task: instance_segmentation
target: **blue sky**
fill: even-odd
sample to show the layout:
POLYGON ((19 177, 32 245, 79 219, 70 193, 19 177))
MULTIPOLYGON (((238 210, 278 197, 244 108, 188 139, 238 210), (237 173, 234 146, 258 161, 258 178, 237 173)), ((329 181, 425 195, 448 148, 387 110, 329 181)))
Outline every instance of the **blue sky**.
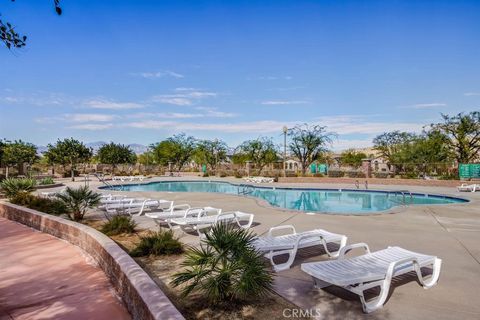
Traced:
POLYGON ((375 135, 390 130, 419 131, 424 124, 439 120, 441 113, 480 110, 480 1, 146 1, 61 1, 64 13, 60 18, 54 14, 53 1, 24 0, 2 3, 1 11, 3 19, 14 22, 18 31, 29 36, 27 48, 14 51, 0 49, 0 138, 27 140, 40 145, 71 136, 87 142, 102 141, 149 144, 179 132, 185 132, 200 138, 222 138, 232 145, 261 136, 272 136, 280 143, 282 127, 305 122, 322 124, 339 135, 332 149, 368 146, 375 135))

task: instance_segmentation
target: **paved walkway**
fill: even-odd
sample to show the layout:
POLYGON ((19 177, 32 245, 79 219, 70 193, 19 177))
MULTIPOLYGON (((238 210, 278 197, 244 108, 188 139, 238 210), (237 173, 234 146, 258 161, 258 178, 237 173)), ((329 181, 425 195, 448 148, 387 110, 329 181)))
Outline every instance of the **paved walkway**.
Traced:
POLYGON ((80 249, 56 238, 0 217, 0 319, 43 319, 131 319, 125 308, 113 294, 113 289, 102 270, 87 263, 80 249))

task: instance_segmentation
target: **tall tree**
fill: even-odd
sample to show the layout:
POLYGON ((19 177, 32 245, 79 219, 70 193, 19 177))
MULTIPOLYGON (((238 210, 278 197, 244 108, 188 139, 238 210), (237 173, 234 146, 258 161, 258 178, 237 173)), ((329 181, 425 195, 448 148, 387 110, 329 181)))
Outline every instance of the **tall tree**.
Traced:
POLYGON ((278 159, 277 148, 273 142, 271 138, 257 138, 259 139, 245 141, 240 145, 236 148, 235 153, 233 159, 234 163, 245 163, 248 161, 253 163, 255 168, 260 175, 266 165, 276 162, 278 159))
POLYGON ((216 171, 218 164, 226 160, 227 156, 228 147, 226 143, 221 140, 216 139, 214 140, 202 140, 198 142, 195 150, 194 157, 195 161, 199 164, 207 164, 212 171, 216 171))
POLYGON ((1 140, 0 141, 0 167, 3 163, 3 158, 4 150, 5 142, 1 140))
POLYGON ((409 143, 415 138, 415 134, 396 130, 397 131, 387 132, 379 135, 373 139, 374 149, 378 151, 380 156, 386 160, 388 166, 394 165, 396 169, 402 169, 402 160, 399 158, 400 152, 405 145, 409 143))
POLYGON ((112 142, 101 146, 97 153, 97 157, 100 163, 112 165, 112 174, 114 174, 116 167, 120 164, 131 164, 135 163, 137 159, 136 154, 129 148, 131 147, 121 144, 116 144, 112 142))
POLYGON ((431 125, 432 129, 436 130, 446 136, 446 142, 454 153, 456 161, 459 163, 469 163, 480 159, 480 111, 475 111, 467 114, 462 113, 452 116, 442 114, 443 122, 437 123, 431 125))
POLYGON ((187 136, 182 133, 169 138, 159 143, 155 144, 151 146, 155 159, 159 164, 164 165, 168 165, 169 163, 173 163, 178 171, 181 171, 186 163, 190 161, 195 151, 196 145, 196 140, 191 136, 187 136))
POLYGON ((332 139, 335 135, 335 134, 327 132, 325 126, 302 124, 290 129, 288 134, 291 140, 289 146, 290 152, 298 158, 302 166, 302 174, 305 175, 308 166, 328 151, 327 145, 332 143, 332 139))
POLYGON ((3 153, 2 160, 6 167, 6 175, 8 178, 9 172, 9 167, 18 166, 19 172, 22 172, 22 168, 25 163, 32 165, 38 158, 36 146, 30 143, 24 142, 21 140, 16 140, 12 142, 5 142, 2 149, 3 153))
POLYGON ((62 140, 58 140, 55 145, 49 144, 47 146, 48 150, 43 154, 49 159, 47 160, 51 163, 61 164, 65 169, 66 165, 70 166, 71 177, 72 181, 75 181, 75 171, 78 164, 85 163, 89 161, 92 156, 92 152, 91 148, 86 147, 83 143, 73 138, 69 138, 62 140))
MULTIPOLYGON (((15 48, 20 48, 25 46, 27 38, 24 34, 23 36, 17 33, 14 26, 9 22, 5 21, 0 18, 0 40, 6 45, 8 49, 15 48)), ((60 0, 53 0, 55 8, 56 13, 61 16, 62 10, 60 6, 60 0)), ((11 2, 15 2, 15 0, 11 0, 11 2)))
POLYGON ((367 156, 366 154, 362 152, 358 152, 352 149, 349 149, 344 151, 341 155, 340 162, 344 165, 350 166, 356 168, 360 167, 362 164, 362 160, 368 157, 367 156))

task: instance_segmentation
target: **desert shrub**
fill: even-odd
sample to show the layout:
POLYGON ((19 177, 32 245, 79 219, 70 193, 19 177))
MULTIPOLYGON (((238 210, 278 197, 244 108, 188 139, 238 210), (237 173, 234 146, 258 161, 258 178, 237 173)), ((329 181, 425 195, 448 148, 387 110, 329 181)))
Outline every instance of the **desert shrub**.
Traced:
POLYGON ((88 209, 92 208, 99 204, 101 196, 99 193, 95 193, 86 186, 75 189, 68 187, 66 188, 65 192, 57 194, 57 198, 63 202, 66 206, 67 212, 72 220, 77 221, 82 220, 88 209))
POLYGON ((364 172, 357 170, 351 170, 346 172, 346 175, 351 178, 364 178, 366 177, 364 173, 364 172))
POLYGON ((324 177, 324 174, 320 173, 314 173, 313 176, 316 177, 324 177))
POLYGON ((36 180, 28 178, 24 178, 20 179, 16 178, 7 178, 0 183, 0 186, 4 194, 9 198, 15 197, 18 193, 29 193, 35 190, 36 180))
POLYGON ((343 177, 345 174, 345 172, 340 170, 329 170, 328 173, 328 177, 343 177))
POLYGON ((235 228, 232 224, 221 223, 214 226, 201 242, 200 247, 192 247, 187 251, 185 260, 181 265, 186 269, 175 274, 171 284, 175 287, 183 285, 182 295, 186 296, 195 291, 200 292, 212 303, 230 302, 234 300, 242 300, 258 298, 272 291, 273 275, 271 270, 265 263, 262 254, 256 251, 252 243, 255 237, 252 233, 244 229, 235 228))
POLYGON ((209 177, 209 173, 207 172, 205 172, 205 174, 204 172, 202 176, 205 177, 209 177))
POLYGON ((153 255, 161 255, 178 254, 183 252, 183 246, 181 242, 176 238, 171 230, 165 231, 162 230, 157 232, 152 232, 145 236, 140 237, 140 243, 129 254, 135 257, 153 255))
POLYGON ((63 202, 57 199, 50 199, 37 196, 25 192, 21 192, 16 195, 12 198, 10 200, 11 203, 26 207, 31 209, 50 214, 55 215, 59 215, 63 214, 67 212, 67 208, 63 202))
POLYGON ((53 178, 51 177, 47 177, 45 178, 44 178, 40 180, 39 185, 46 185, 53 184, 55 183, 53 178))
POLYGON ((414 172, 408 172, 403 174, 402 173, 401 178, 406 179, 417 179, 418 177, 418 175, 414 172))
POLYGON ((122 215, 116 215, 111 218, 102 226, 101 231, 105 234, 110 236, 124 233, 128 233, 130 234, 134 232, 137 224, 130 216, 122 215))
POLYGON ((241 171, 235 170, 233 175, 234 175, 235 178, 241 178, 243 177, 241 173, 239 172, 241 171))
POLYGON ((389 178, 389 174, 388 172, 378 171, 380 172, 375 172, 374 175, 375 178, 380 178, 382 179, 389 178))
POLYGON ((218 173, 219 177, 223 177, 221 178, 226 177, 227 177, 227 173, 225 171, 221 171, 218 173))

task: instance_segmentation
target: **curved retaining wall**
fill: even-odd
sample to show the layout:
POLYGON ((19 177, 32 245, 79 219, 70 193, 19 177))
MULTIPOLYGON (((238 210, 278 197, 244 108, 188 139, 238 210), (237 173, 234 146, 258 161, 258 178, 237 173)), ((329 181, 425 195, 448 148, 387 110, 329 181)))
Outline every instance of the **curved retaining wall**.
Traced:
POLYGON ((155 283, 135 261, 111 239, 96 230, 85 225, 5 202, 0 202, 0 216, 20 223, 67 241, 81 248, 93 258, 108 277, 134 319, 157 319, 161 320, 174 319, 185 319, 155 283))

